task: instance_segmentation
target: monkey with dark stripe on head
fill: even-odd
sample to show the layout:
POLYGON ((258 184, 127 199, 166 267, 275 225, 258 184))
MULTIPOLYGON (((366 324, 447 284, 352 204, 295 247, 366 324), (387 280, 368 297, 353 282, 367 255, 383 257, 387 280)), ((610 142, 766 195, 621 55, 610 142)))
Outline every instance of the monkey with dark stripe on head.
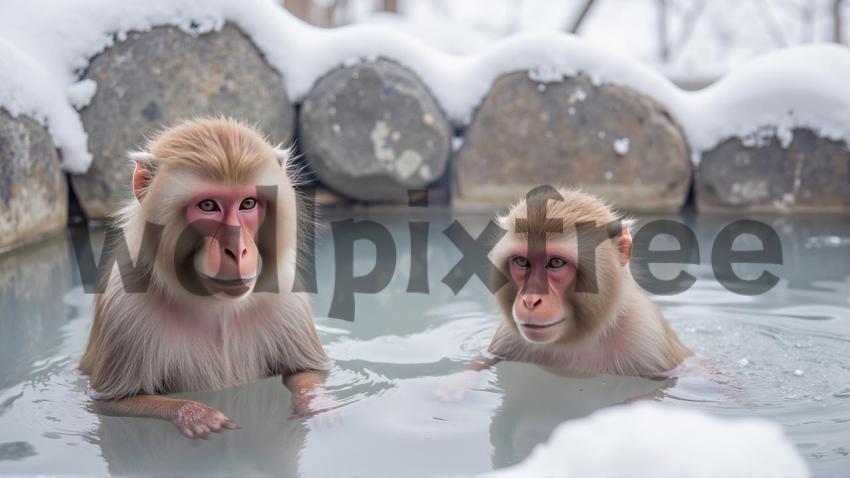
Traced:
MULTIPOLYGON (((542 187, 537 189, 516 204, 498 221, 506 233, 495 245, 489 257, 500 273, 494 275, 494 280, 508 280, 495 295, 503 317, 486 353, 476 358, 469 366, 467 372, 484 370, 503 360, 529 362, 577 374, 603 373, 661 378, 693 354, 678 338, 657 307, 635 281, 629 268, 632 245, 629 223, 596 197, 574 190, 542 187), (578 238, 581 233, 592 247, 580 251, 578 238)), ((446 382, 437 393, 438 397, 451 400, 459 399, 471 374, 463 372, 457 376, 461 383, 446 382)))

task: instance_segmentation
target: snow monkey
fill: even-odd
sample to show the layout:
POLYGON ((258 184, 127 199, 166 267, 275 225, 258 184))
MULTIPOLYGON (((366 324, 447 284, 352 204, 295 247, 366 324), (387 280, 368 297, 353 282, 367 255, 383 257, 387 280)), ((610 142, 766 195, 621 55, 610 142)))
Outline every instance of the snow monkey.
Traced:
POLYGON ((291 292, 295 278, 296 234, 299 208, 290 169, 289 152, 272 147, 258 132, 234 120, 203 119, 183 123, 152 138, 145 152, 130 154, 135 164, 132 185, 135 197, 117 216, 130 254, 140 251, 132 264, 103 272, 94 308, 94 321, 79 369, 90 376, 90 393, 98 399, 97 408, 108 414, 159 418, 173 422, 186 437, 205 437, 210 433, 237 427, 220 411, 198 402, 161 396, 168 393, 225 388, 279 373, 292 394, 295 413, 308 414, 333 402, 322 387, 329 362, 316 333, 307 296, 291 292), (150 230, 160 231, 156 241, 151 238, 150 230))
POLYGON ((485 355, 479 356, 469 366, 467 371, 456 374, 437 390, 437 397, 446 400, 458 400, 482 378, 476 372, 486 369, 503 359, 535 363, 567 372, 583 374, 603 373, 652 377, 662 376, 680 365, 692 352, 681 343, 653 303, 632 277, 629 266, 632 244, 628 223, 597 198, 580 192, 546 186, 534 190, 497 220, 506 232, 493 247, 490 257, 497 270, 492 274, 497 285, 504 284, 495 295, 503 317, 485 355))
POLYGON ((633 279, 629 267, 632 244, 628 223, 597 198, 577 191, 543 187, 535 190, 500 219, 502 228, 509 232, 496 244, 491 255, 494 264, 509 282, 495 294, 504 317, 488 349, 495 357, 549 365, 579 373, 602 373, 643 376, 658 376, 675 368, 693 353, 680 342, 655 305, 633 279))

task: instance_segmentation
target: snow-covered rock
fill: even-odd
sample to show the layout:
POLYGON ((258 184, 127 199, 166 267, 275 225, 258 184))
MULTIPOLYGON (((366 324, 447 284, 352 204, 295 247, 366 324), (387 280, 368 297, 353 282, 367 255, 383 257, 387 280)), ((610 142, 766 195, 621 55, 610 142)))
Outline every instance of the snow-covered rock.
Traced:
POLYGON ((526 460, 518 465, 486 474, 490 478, 559 476, 584 478, 631 476, 693 478, 746 477, 750 478, 769 477, 803 478, 809 476, 807 465, 776 424, 756 419, 721 419, 699 412, 649 402, 605 409, 583 419, 565 422, 555 430, 547 443, 538 446, 526 460))
MULTIPOLYGON (((498 77, 519 72, 543 81, 536 86, 541 93, 586 75, 596 87, 612 85, 638 92, 664 108, 682 129, 692 161, 698 163, 703 155, 725 141, 739 137, 746 145, 777 138, 782 147, 789 147, 795 130, 810 130, 816 137, 832 140, 845 147, 850 139, 850 90, 845 84, 850 74, 850 48, 825 44, 797 47, 769 54, 735 70, 706 90, 685 92, 648 66, 570 34, 548 33, 515 35, 469 54, 457 55, 435 49, 410 35, 374 24, 325 29, 311 27, 286 12, 277 1, 259 0, 153 0, 142 2, 117 2, 105 0, 77 0, 70 2, 31 0, 24 2, 0 2, 0 105, 13 115, 25 114, 46 126, 59 150, 66 171, 77 173, 86 171, 100 148, 86 134, 100 134, 91 124, 84 127, 75 108, 94 109, 102 95, 119 95, 125 85, 94 76, 82 80, 92 58, 100 57, 135 32, 145 32, 159 26, 174 26, 193 36, 235 26, 247 35, 269 65, 281 75, 287 96, 298 103, 309 94, 316 81, 335 69, 366 59, 385 58, 411 70, 427 87, 454 126, 466 126, 498 77)), ((619 154, 624 164, 641 151, 638 136, 626 131, 618 133, 630 141, 628 149, 611 135, 604 139, 607 153, 619 154)), ((624 177, 619 170, 607 168, 597 172, 601 180, 616 184, 624 177)), ((777 192, 785 200, 797 193, 793 188, 777 192)), ((817 175, 833 175, 837 169, 825 167, 817 175)), ((242 98, 257 97, 251 89, 241 90, 242 98)), ((126 120, 123 113, 109 118, 118 124, 126 120)), ((153 77, 156 73, 153 60, 147 68, 153 77)), ((570 107, 567 114, 577 115, 578 107, 570 107)), ((586 129, 577 129, 576 134, 588 134, 586 129)), ((263 107, 276 108, 273 100, 263 107)))
POLYGON ((846 84, 850 74, 850 51, 847 47, 833 44, 816 44, 783 50, 763 56, 737 68, 705 90, 687 93, 679 105, 670 106, 675 110, 680 110, 692 149, 698 155, 715 147, 721 142, 730 138, 740 138, 755 141, 758 136, 778 137, 785 148, 790 144, 791 132, 795 129, 809 129, 820 137, 846 142, 850 141, 850 90, 846 84))
POLYGON ((422 82, 410 71, 392 62, 379 60, 352 65, 335 70, 319 81, 302 104, 299 119, 302 144, 306 158, 315 173, 327 185, 351 198, 372 201, 408 201, 407 190, 424 188, 442 176, 446 168, 451 150, 452 128, 441 109, 422 82))
POLYGON ((95 57, 86 70, 85 79, 76 85, 75 100, 87 93, 95 94, 79 114, 89 137, 88 144, 94 159, 86 174, 72 176, 72 185, 89 219, 101 219, 111 215, 129 196, 132 167, 126 158, 129 151, 144 147, 147 137, 157 130, 183 119, 204 115, 227 114, 255 124, 275 143, 286 143, 292 140, 295 117, 294 109, 286 95, 280 75, 266 63, 262 55, 245 35, 233 25, 226 24, 218 31, 200 34, 188 34, 174 27, 158 27, 146 32, 134 32, 95 57), (98 87, 96 94, 91 87, 96 83, 98 87))
POLYGON ((701 211, 800 212, 848 211, 850 206, 850 152, 844 142, 820 137, 807 128, 788 131, 788 145, 770 131, 758 138, 733 138, 704 153, 697 170, 695 181, 696 204, 701 211))
POLYGON ((551 72, 537 70, 506 75, 497 80, 466 131, 463 145, 455 159, 456 203, 506 204, 542 184, 577 187, 606 198, 613 205, 634 210, 678 210, 686 200, 692 172, 686 141, 682 131, 664 106, 651 97, 627 87, 594 83, 586 76, 564 78, 551 72))

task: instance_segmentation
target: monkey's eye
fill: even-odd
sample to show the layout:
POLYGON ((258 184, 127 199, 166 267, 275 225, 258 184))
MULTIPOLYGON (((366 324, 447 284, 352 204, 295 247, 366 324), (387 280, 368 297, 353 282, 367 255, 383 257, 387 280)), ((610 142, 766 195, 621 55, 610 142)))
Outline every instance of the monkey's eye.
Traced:
POLYGON ((521 268, 528 268, 529 266, 529 262, 527 258, 521 256, 517 256, 513 258, 513 263, 517 266, 521 268))
POLYGON ((215 201, 208 199, 199 202, 197 205, 198 208, 205 212, 209 212, 218 211, 219 207, 215 201))
POLYGON ((568 263, 563 259, 558 257, 554 257, 549 260, 547 264, 547 268, 554 269, 558 269, 565 266, 568 263))
POLYGON ((240 209, 243 210, 250 210, 257 206, 257 200, 254 198, 249 197, 249 198, 244 199, 240 205, 240 209))

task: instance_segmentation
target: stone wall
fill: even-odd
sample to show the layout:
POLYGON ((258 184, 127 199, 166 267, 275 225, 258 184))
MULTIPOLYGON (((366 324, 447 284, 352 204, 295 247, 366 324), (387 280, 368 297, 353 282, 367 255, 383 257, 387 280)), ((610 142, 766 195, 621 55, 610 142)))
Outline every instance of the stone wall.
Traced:
MULTIPOLYGON (((460 207, 491 207, 505 205, 540 184, 567 185, 591 192, 626 210, 676 211, 685 206, 693 186, 696 207, 701 211, 850 211, 850 154, 846 143, 824 139, 805 129, 796 130, 789 145, 770 137, 755 144, 732 137, 701 155, 702 161, 694 168, 686 134, 664 103, 627 87, 596 83, 581 75, 552 82, 537 81, 526 71, 509 72, 496 79, 468 124, 451 124, 426 84, 404 65, 384 58, 339 66, 319 80, 297 108, 287 97, 284 80, 243 32, 229 24, 217 32, 193 35, 170 26, 131 34, 92 59, 82 77, 97 81, 98 89, 90 104, 79 110, 94 160, 88 172, 69 179, 88 219, 105 219, 130 197, 131 166, 125 157, 128 151, 144 147, 147 135, 180 120, 200 115, 226 115, 255 123, 276 143, 295 141, 325 203, 405 203, 408 190, 439 190, 434 196, 460 207)), ((0 248, 60 228, 67 214, 66 186, 48 133, 31 120, 2 113, 0 117, 0 179, 6 183, 0 192, 0 248)))

